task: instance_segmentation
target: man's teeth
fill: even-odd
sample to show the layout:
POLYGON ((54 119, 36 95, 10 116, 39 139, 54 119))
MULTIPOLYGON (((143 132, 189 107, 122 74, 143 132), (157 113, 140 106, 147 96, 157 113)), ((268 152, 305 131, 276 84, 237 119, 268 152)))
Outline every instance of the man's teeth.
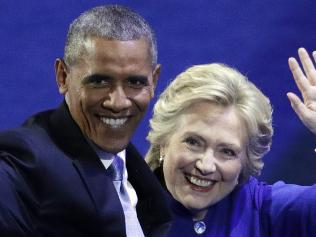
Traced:
POLYGON ((127 118, 123 118, 117 119, 109 118, 101 117, 101 121, 106 124, 115 128, 122 126, 127 120, 127 118))
POLYGON ((202 187, 207 187, 213 184, 215 182, 213 182, 209 180, 205 180, 199 179, 193 176, 187 176, 187 177, 189 181, 190 182, 195 185, 202 187))

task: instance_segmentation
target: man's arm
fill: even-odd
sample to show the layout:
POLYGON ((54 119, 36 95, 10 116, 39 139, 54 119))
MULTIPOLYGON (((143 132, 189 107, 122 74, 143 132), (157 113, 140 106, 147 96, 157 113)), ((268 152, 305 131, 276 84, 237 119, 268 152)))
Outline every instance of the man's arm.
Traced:
POLYGON ((0 210, 0 236, 13 237, 30 237, 36 236, 31 220, 30 212, 27 210, 30 208, 25 205, 30 197, 30 191, 27 185, 13 163, 10 160, 15 158, 11 154, 1 151, 0 154, 0 210))

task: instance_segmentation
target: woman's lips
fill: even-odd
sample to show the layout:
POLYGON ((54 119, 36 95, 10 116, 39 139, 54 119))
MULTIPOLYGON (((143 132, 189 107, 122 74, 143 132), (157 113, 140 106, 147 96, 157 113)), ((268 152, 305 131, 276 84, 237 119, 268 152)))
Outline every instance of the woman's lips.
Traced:
POLYGON ((208 179, 206 179, 193 175, 189 174, 185 174, 185 177, 188 182, 193 190, 201 192, 207 192, 211 190, 214 186, 217 181, 212 180, 208 179))

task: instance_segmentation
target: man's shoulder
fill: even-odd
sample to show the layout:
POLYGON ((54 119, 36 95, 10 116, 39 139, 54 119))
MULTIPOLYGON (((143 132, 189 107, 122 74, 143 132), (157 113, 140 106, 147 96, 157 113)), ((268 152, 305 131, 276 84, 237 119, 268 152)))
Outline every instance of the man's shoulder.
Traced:
POLYGON ((26 148, 31 149, 39 147, 43 144, 47 143, 50 139, 50 137, 46 128, 46 124, 48 123, 49 117, 53 110, 46 111, 40 112, 30 117, 20 126, 16 128, 8 129, 0 132, 0 150, 2 151, 13 150, 17 150, 17 148, 25 149, 26 148))
POLYGON ((22 126, 24 127, 28 127, 35 128, 32 126, 38 126, 40 127, 48 123, 50 117, 55 110, 56 109, 49 109, 51 110, 47 110, 39 112, 31 116, 25 120, 22 126))

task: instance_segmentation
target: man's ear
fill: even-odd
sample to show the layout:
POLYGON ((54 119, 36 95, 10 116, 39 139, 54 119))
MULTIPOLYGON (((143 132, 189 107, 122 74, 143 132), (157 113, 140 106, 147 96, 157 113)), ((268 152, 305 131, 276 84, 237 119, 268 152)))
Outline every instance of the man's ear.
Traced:
POLYGON ((158 80, 160 75, 161 70, 161 66, 162 65, 158 64, 155 67, 154 71, 153 69, 153 84, 151 93, 152 99, 154 96, 154 92, 157 85, 158 80))
POLYGON ((66 93, 68 90, 68 80, 70 79, 67 80, 68 73, 66 64, 65 63, 62 59, 58 58, 55 61, 54 68, 55 66, 55 72, 56 80, 58 87, 60 95, 61 94, 66 94, 66 93))

